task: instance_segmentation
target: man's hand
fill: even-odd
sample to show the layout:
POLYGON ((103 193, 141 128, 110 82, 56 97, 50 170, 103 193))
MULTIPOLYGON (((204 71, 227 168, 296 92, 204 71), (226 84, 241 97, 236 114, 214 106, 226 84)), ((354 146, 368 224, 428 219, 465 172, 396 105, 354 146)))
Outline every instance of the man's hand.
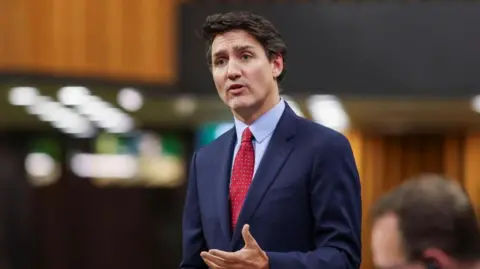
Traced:
POLYGON ((227 252, 213 249, 207 252, 202 252, 201 256, 208 266, 213 269, 268 269, 269 265, 268 258, 266 254, 260 247, 250 233, 248 224, 245 224, 242 230, 242 234, 245 244, 244 248, 235 252, 227 252))

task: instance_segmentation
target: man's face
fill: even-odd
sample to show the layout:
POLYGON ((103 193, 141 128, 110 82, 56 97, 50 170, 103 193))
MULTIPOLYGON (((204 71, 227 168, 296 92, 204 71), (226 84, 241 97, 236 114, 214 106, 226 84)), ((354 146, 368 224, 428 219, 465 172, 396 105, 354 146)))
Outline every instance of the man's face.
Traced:
POLYGON ((233 110, 258 110, 270 100, 278 101, 278 88, 275 78, 279 76, 283 68, 283 61, 281 56, 275 58, 270 61, 267 56, 261 44, 252 36, 247 32, 243 30, 234 30, 216 36, 212 44, 212 73, 216 88, 220 97, 227 106, 233 110))
POLYGON ((372 232, 372 247, 373 261, 376 268, 385 269, 420 269, 425 267, 422 264, 408 263, 402 246, 401 235, 398 228, 398 218, 393 214, 387 214, 375 221, 372 232))

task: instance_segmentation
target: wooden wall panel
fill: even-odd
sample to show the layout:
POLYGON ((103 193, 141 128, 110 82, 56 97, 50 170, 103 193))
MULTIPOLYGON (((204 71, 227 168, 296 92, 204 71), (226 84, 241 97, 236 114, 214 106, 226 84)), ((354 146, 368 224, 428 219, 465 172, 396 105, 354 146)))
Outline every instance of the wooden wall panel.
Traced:
POLYGON ((464 166, 464 185, 470 196, 478 212, 480 213, 480 134, 468 134, 465 141, 464 166))
POLYGON ((463 181, 464 170, 463 163, 463 148, 464 142, 463 137, 459 136, 453 136, 451 135, 446 137, 443 150, 444 152, 443 158, 444 174, 451 179, 458 181, 462 183, 463 181))
POLYGON ((348 131, 345 135, 349 141, 350 142, 356 163, 360 177, 361 181, 363 178, 363 156, 364 140, 363 136, 361 132, 352 130, 353 131, 348 131))
POLYGON ((173 83, 176 78, 176 44, 177 0, 141 0, 137 1, 119 0, 79 0, 73 1, 51 0, 0 0, 4 2, 0 24, 0 31, 2 38, 0 45, 0 71, 22 71, 64 75, 95 76, 163 83, 173 83))
POLYGON ((371 225, 371 221, 369 217, 369 211, 371 206, 378 198, 381 194, 383 189, 386 188, 383 185, 384 181, 377 181, 378 178, 382 178, 385 173, 386 168, 385 161, 385 142, 379 137, 367 137, 364 142, 363 153, 364 158, 363 167, 361 170, 363 170, 362 190, 362 210, 363 214, 362 221, 362 268, 373 268, 371 257, 371 251, 370 244, 371 240, 370 235, 371 225))
MULTIPOLYGON (((4 45, 0 45, 0 59, 5 59, 7 53, 6 44, 8 44, 7 31, 5 30, 9 28, 7 17, 2 15, 1 14, 3 14, 0 10, 0 43, 4 45)), ((5 10, 10 11, 11 1, 7 0, 0 0, 0 7, 1 7, 5 10)), ((5 68, 6 66, 6 61, 4 60, 0 60, 0 70, 5 68)))
POLYGON ((395 187, 408 178, 424 173, 438 173, 463 183, 476 206, 480 211, 480 134, 450 135, 446 134, 424 135, 387 136, 375 135, 366 135, 356 131, 350 131, 345 134, 352 146, 361 178, 362 186, 362 208, 363 212, 362 231, 363 250, 362 257, 362 269, 369 269, 374 268, 372 264, 370 243, 371 223, 369 216, 369 212, 372 205, 383 194, 395 187))
POLYGON ((20 33, 25 33, 25 24, 27 24, 25 16, 19 11, 23 9, 23 1, 6 0, 2 0, 2 9, 1 16, 2 24, 0 24, 0 38, 3 40, 0 43, 0 67, 4 68, 8 67, 15 66, 15 62, 18 64, 25 62, 25 56, 19 51, 25 51, 26 42, 21 40, 22 38, 20 33), (15 55, 10 52, 14 51, 14 44, 20 44, 17 48, 17 54, 15 55))

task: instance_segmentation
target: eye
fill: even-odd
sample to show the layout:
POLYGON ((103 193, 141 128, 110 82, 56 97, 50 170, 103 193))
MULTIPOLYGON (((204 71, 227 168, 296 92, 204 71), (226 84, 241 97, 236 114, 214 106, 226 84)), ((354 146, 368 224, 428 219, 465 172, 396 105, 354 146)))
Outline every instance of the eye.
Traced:
POLYGON ((221 66, 225 64, 226 63, 226 59, 222 58, 219 58, 215 60, 214 63, 215 66, 221 66))
POLYGON ((252 58, 252 55, 247 53, 243 53, 245 54, 242 54, 242 60, 248 60, 252 58))

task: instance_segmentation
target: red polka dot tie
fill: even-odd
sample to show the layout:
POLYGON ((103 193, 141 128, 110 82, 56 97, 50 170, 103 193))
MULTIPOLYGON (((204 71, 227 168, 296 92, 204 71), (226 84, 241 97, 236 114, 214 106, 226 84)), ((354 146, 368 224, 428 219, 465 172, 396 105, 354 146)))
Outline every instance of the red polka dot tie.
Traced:
POLYGON ((234 230, 242 207, 253 177, 255 158, 254 149, 252 143, 253 136, 249 128, 246 128, 242 135, 241 144, 235 158, 232 173, 230 188, 231 217, 232 230, 234 230))

